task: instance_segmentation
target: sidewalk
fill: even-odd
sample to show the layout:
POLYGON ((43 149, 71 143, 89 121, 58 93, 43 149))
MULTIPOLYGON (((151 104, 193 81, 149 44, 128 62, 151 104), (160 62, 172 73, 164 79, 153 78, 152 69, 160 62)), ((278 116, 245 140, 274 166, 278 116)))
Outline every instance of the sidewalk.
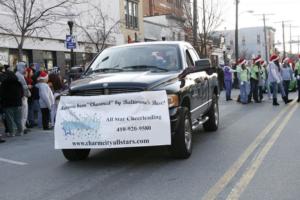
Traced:
MULTIPOLYGON (((26 135, 34 133, 46 132, 45 133, 53 132, 53 130, 48 130, 46 131, 40 128, 36 127, 32 128, 30 128, 28 134, 24 134, 26 135)), ((0 123, 0 134, 4 137, 2 138, 6 139, 11 137, 6 137, 4 125, 2 121, 0 123)))

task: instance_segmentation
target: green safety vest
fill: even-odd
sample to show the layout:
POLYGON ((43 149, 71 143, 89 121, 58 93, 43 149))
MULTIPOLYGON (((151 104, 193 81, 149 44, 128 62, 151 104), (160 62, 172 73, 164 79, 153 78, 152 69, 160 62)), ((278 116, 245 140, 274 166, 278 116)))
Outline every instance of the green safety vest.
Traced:
POLYGON ((249 81, 249 72, 248 68, 242 69, 241 67, 240 72, 240 81, 249 81))
POLYGON ((236 72, 239 73, 241 72, 242 68, 239 64, 236 69, 236 72))
POLYGON ((251 78, 256 79, 254 80, 258 80, 257 72, 258 73, 259 73, 259 69, 257 65, 252 65, 250 72, 251 76, 251 78))
POLYGON ((300 74, 300 62, 299 60, 296 64, 295 70, 298 70, 298 74, 300 74))

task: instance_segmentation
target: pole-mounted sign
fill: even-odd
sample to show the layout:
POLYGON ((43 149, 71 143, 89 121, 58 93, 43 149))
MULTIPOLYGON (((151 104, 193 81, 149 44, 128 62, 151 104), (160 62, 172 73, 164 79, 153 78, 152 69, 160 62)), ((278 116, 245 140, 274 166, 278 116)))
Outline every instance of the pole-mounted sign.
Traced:
POLYGON ((76 49, 76 41, 75 36, 70 35, 66 35, 66 38, 65 45, 67 49, 76 49))

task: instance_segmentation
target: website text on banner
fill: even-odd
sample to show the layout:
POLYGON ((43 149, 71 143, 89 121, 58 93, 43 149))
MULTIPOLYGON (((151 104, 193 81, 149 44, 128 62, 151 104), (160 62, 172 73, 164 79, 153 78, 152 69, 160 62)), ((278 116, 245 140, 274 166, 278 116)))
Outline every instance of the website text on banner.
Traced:
POLYGON ((147 92, 120 94, 114 95, 92 96, 87 97, 77 96, 66 96, 61 98, 58 109, 55 127, 55 149, 62 149, 110 148, 168 145, 171 145, 171 133, 169 112, 167 95, 165 91, 156 91, 152 92, 147 92))

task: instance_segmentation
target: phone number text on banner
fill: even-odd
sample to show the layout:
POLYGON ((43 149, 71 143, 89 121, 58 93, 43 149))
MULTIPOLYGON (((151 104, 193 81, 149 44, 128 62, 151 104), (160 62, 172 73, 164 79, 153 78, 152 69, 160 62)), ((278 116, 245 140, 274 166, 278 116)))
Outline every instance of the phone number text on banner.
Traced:
POLYGON ((129 147, 150 146, 171 145, 171 133, 169 112, 167 95, 165 91, 155 91, 153 92, 127 93, 114 95, 92 96, 87 97, 79 96, 66 96, 61 98, 58 108, 55 127, 55 149, 74 149, 97 148, 118 148, 129 147))

